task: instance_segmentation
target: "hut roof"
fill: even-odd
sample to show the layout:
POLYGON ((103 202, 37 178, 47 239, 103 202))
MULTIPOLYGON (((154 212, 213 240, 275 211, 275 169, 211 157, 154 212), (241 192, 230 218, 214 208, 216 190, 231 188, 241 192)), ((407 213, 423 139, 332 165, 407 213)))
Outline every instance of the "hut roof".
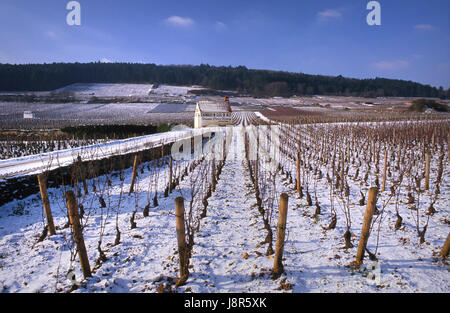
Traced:
POLYGON ((232 112, 231 109, 229 102, 225 101, 199 101, 197 104, 201 112, 220 113, 228 113, 232 112))

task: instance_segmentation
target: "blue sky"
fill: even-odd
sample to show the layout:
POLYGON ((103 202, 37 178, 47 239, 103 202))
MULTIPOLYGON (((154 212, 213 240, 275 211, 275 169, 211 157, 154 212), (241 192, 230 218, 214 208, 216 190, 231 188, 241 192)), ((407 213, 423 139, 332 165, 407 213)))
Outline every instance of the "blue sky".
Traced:
POLYGON ((116 61, 164 64, 179 64, 244 65, 248 68, 282 70, 312 74, 335 75, 360 78, 384 77, 411 80, 435 86, 450 87, 450 0, 380 0, 382 26, 368 26, 366 22, 368 0, 318 0, 272 1, 238 0, 142 1, 134 0, 122 1, 79 0, 81 7, 81 26, 69 26, 66 22, 68 0, 0 0, 0 63, 30 63, 116 61))

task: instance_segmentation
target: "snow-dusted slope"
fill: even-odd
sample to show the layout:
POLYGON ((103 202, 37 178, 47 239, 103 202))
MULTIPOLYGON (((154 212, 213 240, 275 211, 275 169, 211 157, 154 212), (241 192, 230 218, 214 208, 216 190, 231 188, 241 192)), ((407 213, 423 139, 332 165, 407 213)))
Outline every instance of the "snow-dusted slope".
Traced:
POLYGON ((87 84, 85 83, 75 83, 59 89, 55 90, 55 92, 64 92, 71 93, 77 96, 115 97, 141 96, 139 97, 147 96, 151 94, 173 96, 183 96, 187 94, 189 90, 201 89, 204 87, 194 86, 191 87, 187 86, 181 86, 159 85, 155 89, 153 84, 120 84, 116 83, 112 84, 92 83, 87 84))
POLYGON ((147 96, 152 89, 153 85, 149 84, 104 84, 96 83, 90 84, 76 83, 56 90, 56 92, 67 92, 72 93, 78 96, 90 96, 103 97, 126 96, 147 96))
POLYGON ((151 93, 154 94, 160 95, 177 96, 183 96, 187 94, 189 90, 194 90, 203 89, 203 87, 194 86, 190 87, 182 86, 181 86, 159 85, 158 88, 156 88, 152 89, 151 93))

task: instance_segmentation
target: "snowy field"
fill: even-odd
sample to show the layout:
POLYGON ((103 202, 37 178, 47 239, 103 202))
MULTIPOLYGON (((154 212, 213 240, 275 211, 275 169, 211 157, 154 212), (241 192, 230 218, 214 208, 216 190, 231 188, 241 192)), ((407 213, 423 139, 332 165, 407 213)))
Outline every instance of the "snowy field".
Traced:
POLYGON ((152 89, 153 85, 149 84, 88 84, 76 83, 56 90, 54 91, 58 93, 62 92, 66 92, 71 93, 77 96, 90 96, 103 97, 126 96, 147 96, 152 89))
POLYGON ((14 95, 35 95, 37 100, 33 102, 0 102, 0 125, 2 129, 25 129, 58 128, 66 126, 124 123, 135 124, 184 123, 193 122, 193 113, 195 109, 195 96, 187 94, 191 90, 199 90, 204 88, 199 86, 180 86, 141 84, 91 84, 77 83, 49 92, 38 92, 2 93, 14 95), (34 114, 34 119, 23 119, 23 114, 27 110, 34 114), (54 103, 60 101, 63 96, 70 96, 69 103, 54 103))
POLYGON ((158 105, 149 112, 152 113, 172 113, 176 112, 179 113, 184 112, 188 112, 192 114, 192 117, 196 106, 194 105, 181 104, 177 103, 178 104, 160 104, 158 105))
POLYGON ((160 85, 156 88, 152 89, 151 94, 161 95, 170 96, 183 96, 187 95, 190 90, 199 90, 204 89, 203 87, 199 86, 192 86, 188 87, 184 86, 176 86, 164 85, 160 85))
POLYGON ((2 129, 47 129, 58 128, 66 126, 113 124, 151 124, 156 125, 160 123, 185 123, 193 121, 193 109, 191 111, 189 106, 179 103, 161 103, 157 102, 153 103, 75 103, 53 104, 27 103, 10 103, 0 102, 0 121, 2 129), (23 111, 30 111, 34 113, 35 119, 23 119, 23 111))
MULTIPOLYGON (((186 285, 174 289, 173 284, 178 274, 178 260, 174 210, 174 198, 183 196, 187 205, 191 196, 192 178, 198 169, 182 180, 174 192, 165 197, 164 192, 169 172, 167 163, 157 171, 151 162, 141 164, 134 194, 128 195, 132 169, 125 170, 123 184, 117 172, 88 181, 89 194, 77 198, 84 208, 84 234, 91 268, 95 268, 93 277, 83 280, 73 246, 70 228, 63 228, 67 221, 63 187, 49 189, 50 202, 58 234, 37 243, 44 226, 42 203, 38 194, 0 206, 0 289, 4 292, 67 292, 72 285, 65 275, 73 268, 80 286, 75 292, 155 292, 163 286, 177 292, 441 292, 449 292, 450 273, 448 264, 436 256, 448 235, 450 216, 450 180, 448 162, 445 166, 440 198, 435 204, 436 212, 430 219, 425 243, 419 244, 414 222, 416 213, 403 204, 399 209, 405 224, 398 230, 394 231, 395 217, 394 202, 388 203, 380 228, 376 227, 369 240, 368 247, 373 253, 378 241, 377 264, 365 258, 365 266, 359 269, 347 267, 355 258, 365 207, 357 205, 360 190, 367 190, 367 186, 350 180, 352 211, 352 240, 355 247, 344 249, 345 212, 337 207, 337 224, 334 229, 324 230, 330 222, 330 194, 325 177, 317 180, 316 194, 322 208, 321 216, 313 217, 315 206, 308 206, 304 197, 299 199, 292 183, 281 172, 275 176, 276 196, 285 191, 289 196, 289 202, 283 264, 286 272, 274 281, 269 274, 273 264, 273 256, 266 256, 267 245, 264 241, 266 234, 261 216, 256 207, 255 190, 249 177, 249 169, 244 159, 234 157, 244 150, 240 128, 234 128, 232 139, 233 152, 228 155, 215 191, 208 200, 207 216, 200 221, 191 258, 190 275, 186 285), (106 259, 96 268, 95 263, 99 256, 97 248, 100 235, 106 259), (121 242, 115 246, 116 226, 121 230, 121 242), (132 229, 130 221, 134 210, 137 227, 132 229), (150 204, 149 216, 143 217, 143 209, 150 204), (99 205, 99 195, 105 199, 106 207, 99 205), (154 205, 155 193, 159 204, 154 205)), ((189 165, 187 161, 179 161, 175 163, 176 173, 180 173, 189 165)), ((288 172, 293 170, 292 161, 283 158, 282 165, 288 172)), ((276 240, 277 204, 271 222, 276 240)), ((388 200, 384 193, 378 203, 388 200)), ((436 174, 436 166, 433 162, 432 173, 436 174)), ((423 205, 427 206, 427 200, 423 199, 423 205)), ((354 167, 349 174, 354 175, 354 167)))
MULTIPOLYGON (((0 125, 2 129, 52 129, 67 126, 122 123, 137 124, 180 123, 188 125, 193 124, 193 114, 196 102, 202 100, 222 101, 223 97, 206 95, 196 96, 188 92, 192 90, 202 90, 202 86, 179 86, 144 84, 87 84, 77 83, 49 92, 41 92, 3 93, 14 95, 36 95, 34 102, 0 102, 0 125), (34 113, 35 119, 23 119, 23 114, 26 110, 34 113), (70 97, 67 103, 54 103, 63 101, 65 96, 70 97)), ((233 112, 262 110, 268 106, 289 106, 327 115, 343 114, 344 109, 352 109, 348 113, 351 118, 356 111, 397 110, 405 110, 413 98, 370 98, 348 97, 302 96, 287 98, 276 97, 260 98, 239 95, 230 98, 233 112)))
POLYGON ((180 96, 187 95, 188 91, 193 90, 203 89, 203 87, 195 86, 180 86, 160 85, 155 88, 155 86, 151 84, 102 84, 96 83, 88 84, 77 83, 55 90, 56 93, 66 92, 78 97, 94 96, 97 97, 145 97, 151 95, 180 96))

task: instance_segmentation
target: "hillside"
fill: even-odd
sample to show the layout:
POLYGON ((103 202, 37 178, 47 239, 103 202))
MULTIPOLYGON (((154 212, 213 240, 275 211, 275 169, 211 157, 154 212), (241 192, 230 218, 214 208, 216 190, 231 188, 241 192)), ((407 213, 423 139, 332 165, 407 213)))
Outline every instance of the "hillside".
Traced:
POLYGON ((182 86, 188 86, 197 85, 216 90, 230 90, 255 96, 274 96, 313 95, 317 94, 343 96, 385 97, 432 97, 449 98, 450 91, 409 81, 396 80, 380 78, 370 79, 360 79, 315 75, 277 71, 247 69, 243 66, 233 67, 218 67, 207 65, 194 66, 190 65, 168 65, 117 63, 55 63, 51 64, 24 64, 20 65, 0 64, 0 91, 45 91, 54 90, 75 83, 148 83, 168 84, 182 86))

